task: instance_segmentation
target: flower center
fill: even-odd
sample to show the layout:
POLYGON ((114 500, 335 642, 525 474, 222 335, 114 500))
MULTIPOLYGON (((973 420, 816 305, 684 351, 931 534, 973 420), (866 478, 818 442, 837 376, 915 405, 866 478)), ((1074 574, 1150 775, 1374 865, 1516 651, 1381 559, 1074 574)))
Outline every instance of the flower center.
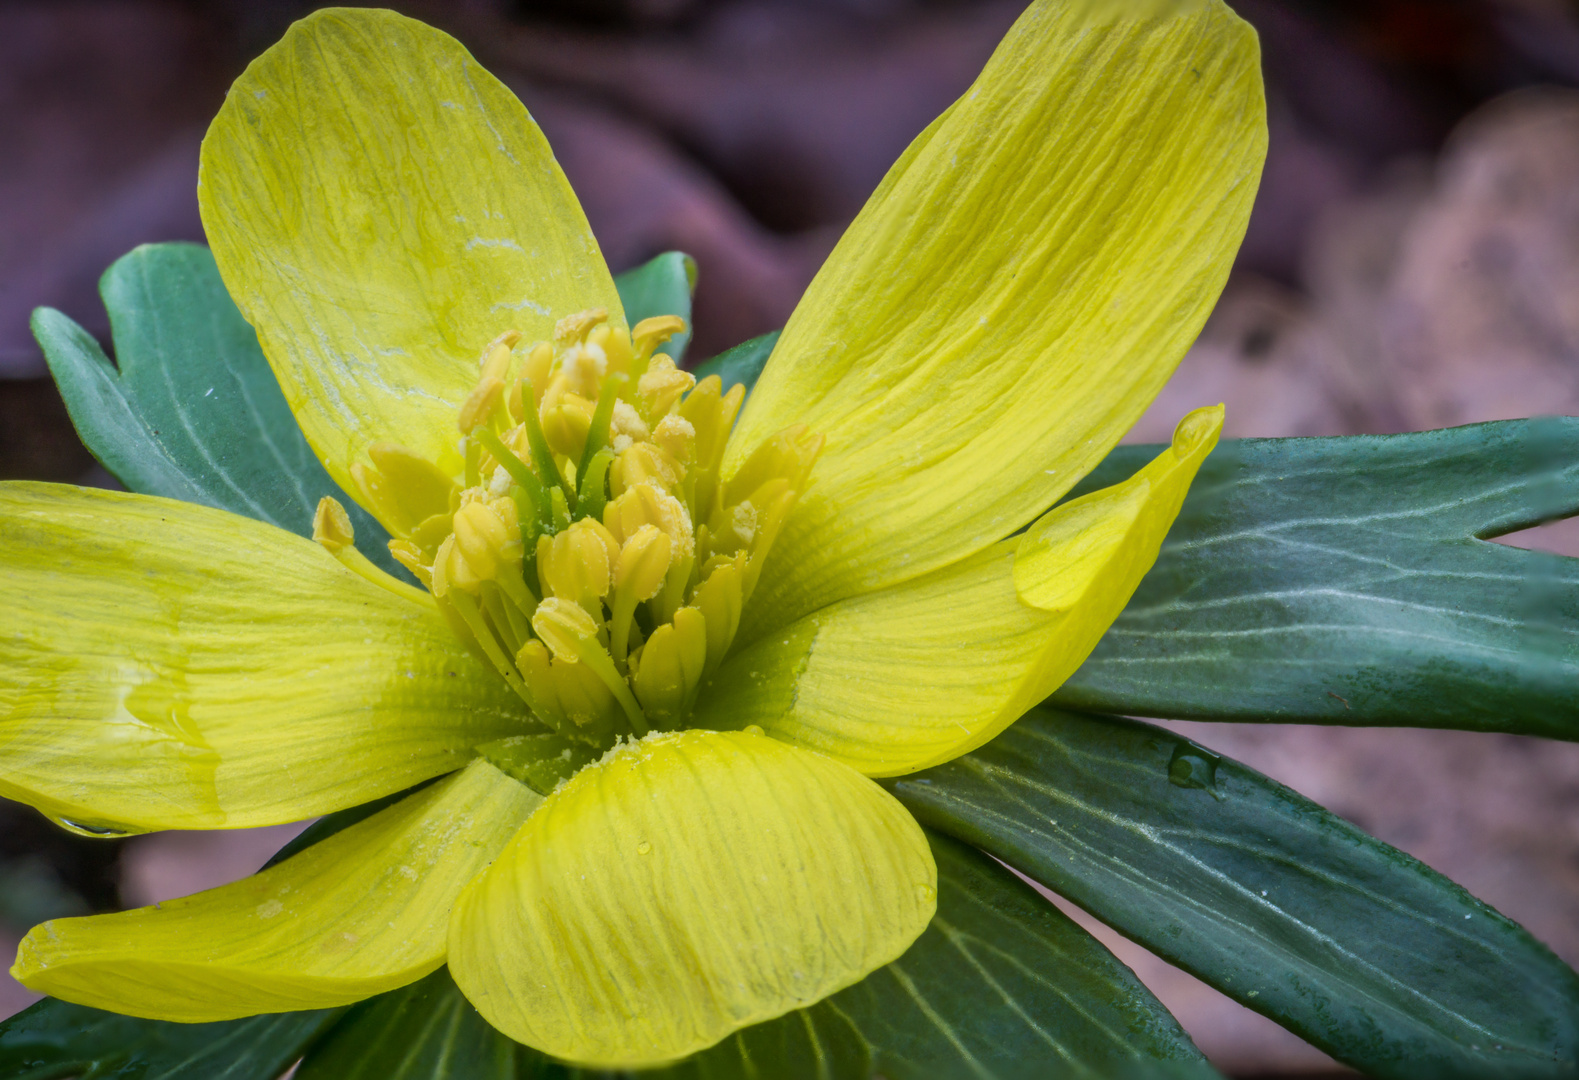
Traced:
MULTIPOLYGON (((486 657, 544 725, 594 756, 623 737, 685 726, 703 679, 725 658, 769 549, 821 450, 822 438, 792 427, 767 440, 726 483, 718 474, 744 388, 722 394, 718 376, 698 382, 656 349, 685 324, 672 315, 642 320, 629 334, 609 325, 601 308, 568 317, 556 324, 554 340, 519 349, 515 330, 499 336, 484 352, 477 387, 459 410, 458 483, 448 471, 398 445, 376 444, 350 474, 365 502, 392 531, 391 552, 427 589, 460 637, 486 657)), ((350 538, 336 531, 345 516, 321 507, 315 536, 333 551, 343 550, 350 538)))

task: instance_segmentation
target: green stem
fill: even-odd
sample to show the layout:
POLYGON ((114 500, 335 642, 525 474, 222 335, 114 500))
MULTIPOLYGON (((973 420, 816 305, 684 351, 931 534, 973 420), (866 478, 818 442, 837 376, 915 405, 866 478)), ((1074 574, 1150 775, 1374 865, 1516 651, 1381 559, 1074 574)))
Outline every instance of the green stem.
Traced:
POLYGON ((589 465, 595 454, 603 450, 608 443, 612 417, 620 386, 627 381, 625 376, 616 374, 607 378, 602 385, 598 402, 590 426, 578 469, 578 476, 585 476, 589 465))
POLYGON ((523 422, 525 426, 535 465, 545 480, 551 477, 563 492, 569 505, 573 510, 575 503, 575 494, 557 467, 543 431, 537 409, 525 403, 536 401, 530 378, 521 378, 523 422))

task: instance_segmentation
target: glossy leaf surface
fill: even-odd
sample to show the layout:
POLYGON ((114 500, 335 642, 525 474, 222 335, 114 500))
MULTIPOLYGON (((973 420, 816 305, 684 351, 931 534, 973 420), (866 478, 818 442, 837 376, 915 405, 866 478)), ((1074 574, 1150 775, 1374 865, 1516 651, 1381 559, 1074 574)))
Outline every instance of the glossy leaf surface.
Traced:
POLYGON ((697 265, 692 257, 676 250, 660 254, 643 264, 615 276, 614 283, 622 302, 628 323, 632 327, 646 318, 664 315, 677 315, 685 320, 686 328, 655 350, 670 356, 679 364, 692 337, 692 300, 697 278, 697 265))
POLYGON ((352 516, 358 548, 386 570, 404 574, 388 556, 386 532, 344 496, 313 454, 290 411, 252 330, 228 295, 209 251, 197 244, 169 243, 141 246, 111 265, 99 286, 111 322, 116 358, 113 365, 93 338, 63 313, 43 307, 33 314, 33 327, 78 433, 93 455, 130 490, 222 508, 310 537, 314 509, 322 495, 339 496, 352 516))
MULTIPOLYGON (((1576 739, 1579 731, 1579 560, 1485 542, 1489 538, 1579 512, 1579 418, 1557 417, 1491 423, 1404 435, 1225 441, 1204 464, 1155 566, 1089 660, 1052 699, 1058 705, 1085 710, 1178 718, 1470 728, 1576 739)), ((1117 481, 1151 458, 1155 447, 1120 447, 1073 492, 1077 495, 1117 481)))
POLYGON ((227 1022, 192 1025, 141 1020, 46 998, 0 1025, 0 1075, 10 1080, 110 1080, 191 1080, 276 1080, 308 1045, 340 1017, 342 1009, 267 1015, 227 1022))
POLYGON ((775 346, 779 337, 779 331, 773 331, 737 345, 696 366, 692 370, 699 382, 711 375, 718 375, 722 383, 721 392, 726 393, 736 384, 744 385, 748 395, 754 386, 775 346))
POLYGON ((1522 929, 1439 874, 1256 772, 1148 724, 1037 709, 987 746, 946 765, 897 781, 890 788, 925 824, 980 846, 1078 904, 1131 938, 1353 1066, 1380 1077, 1572 1076, 1579 1071, 1579 977, 1522 929))

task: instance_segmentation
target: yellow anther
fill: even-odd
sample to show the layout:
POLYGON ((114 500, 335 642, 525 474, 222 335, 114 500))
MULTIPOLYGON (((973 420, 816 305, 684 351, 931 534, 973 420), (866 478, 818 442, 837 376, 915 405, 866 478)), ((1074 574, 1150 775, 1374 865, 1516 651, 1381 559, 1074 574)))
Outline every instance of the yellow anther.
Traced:
POLYGON ((659 726, 674 727, 683 722, 703 673, 708 656, 708 638, 705 618, 696 607, 682 607, 676 612, 673 622, 657 628, 643 647, 633 679, 636 695, 649 719, 659 726))
POLYGON ((463 434, 469 434, 478 427, 488 422, 499 404, 505 388, 505 383, 499 378, 486 374, 461 407, 458 416, 458 427, 463 434))
POLYGON ((616 400, 611 419, 611 441, 617 453, 623 451, 634 442, 647 441, 650 437, 650 429, 633 406, 623 400, 616 400), (625 441, 622 446, 618 440, 623 437, 625 441))
POLYGON ((561 371, 567 386, 572 392, 594 399, 598 396, 600 384, 608 369, 607 357, 601 345, 592 341, 571 345, 561 359, 561 371))
POLYGON ((354 544, 353 526, 343 506, 331 497, 326 496, 321 498, 314 513, 312 539, 335 555, 342 549, 354 544))
MULTIPOLYGON (((625 680, 616 670, 609 654, 598 639, 599 624, 578 603, 551 596, 540 603, 532 618, 532 629, 553 654, 555 668, 561 662, 585 665, 610 691, 623 709, 633 732, 639 736, 646 734, 648 727, 645 716, 625 680)), ((570 714, 570 703, 565 700, 565 683, 557 683, 561 703, 570 714)))
POLYGON ((638 604, 657 595, 664 586, 673 560, 673 545, 668 535, 653 524, 642 524, 622 545, 616 565, 614 594, 610 622, 610 651, 615 659, 624 661, 628 647, 633 617, 638 604))
POLYGON ((644 525, 654 525, 670 537, 674 559, 694 554, 695 537, 691 519, 683 503, 673 496, 648 484, 641 484, 630 488, 607 505, 604 514, 604 524, 621 545, 644 525))
POLYGON ((507 383, 512 349, 522 336, 520 331, 511 329, 501 334, 485 349, 480 365, 481 378, 495 378, 507 383))
POLYGON ((682 465, 688 464, 694 459, 696 446, 696 430, 690 421, 678 415, 669 415, 660 420, 653 432, 653 441, 672 458, 682 465))
POLYGON ((603 349, 607 359, 607 373, 629 374, 633 356, 630 336, 606 325, 595 329, 588 337, 589 343, 597 344, 603 349))
POLYGON ((640 321, 631 331, 632 344, 638 357, 650 357, 657 348, 685 329, 685 321, 677 316, 671 315, 662 315, 648 318, 640 321))
POLYGON ((567 344, 584 339, 592 329, 608 319, 607 309, 595 308, 576 313, 560 319, 556 324, 554 330, 554 339, 557 344, 567 344))
POLYGON ((644 601, 654 596, 663 585, 670 566, 673 546, 669 536, 653 525, 648 524, 640 527, 622 546, 616 563, 613 583, 618 593, 631 596, 634 601, 644 601))
POLYGON ((602 647, 597 641, 598 624, 582 606, 571 600, 550 596, 541 602, 532 616, 532 627, 538 638, 544 642, 555 658, 573 663, 580 662, 589 649, 602 647))
POLYGON ((649 485, 665 490, 673 490, 685 476, 685 467, 659 446, 650 442, 636 442, 619 453, 610 470, 611 491, 618 494, 641 485, 649 485))
POLYGON ((538 571, 544 594, 578 603, 592 616, 601 617, 601 598, 608 596, 619 547, 604 525, 590 519, 580 519, 558 535, 540 538, 538 549, 538 571))
MULTIPOLYGON (((554 353, 552 346, 545 342, 534 346, 522 367, 521 377, 530 381, 534 391, 534 407, 540 404, 550 381, 550 373, 553 365, 554 353)), ((521 400, 521 385, 518 380, 510 389, 509 410, 513 418, 519 421, 524 419, 521 400)))
POLYGON ((566 393, 551 407, 542 412, 541 422, 545 439, 554 453, 568 457, 574 461, 580 459, 592 421, 595 404, 576 394, 566 393))
POLYGON ((453 533, 440 547, 436 556, 433 571, 435 595, 445 595, 451 587, 475 593, 483 581, 497 580, 512 592, 518 584, 521 548, 518 520, 513 503, 510 499, 491 499, 485 496, 473 497, 469 491, 453 520, 453 533))
POLYGON ((520 535, 513 504, 506 500, 478 498, 463 504, 454 516, 453 527, 458 549, 480 578, 488 579, 496 576, 501 565, 520 558, 520 535))
POLYGON ((654 421, 666 414, 678 403, 683 395, 694 386, 696 381, 694 375, 677 368, 668 356, 660 354, 653 358, 647 370, 642 374, 637 387, 638 404, 645 416, 654 421))
POLYGON ((354 545, 353 526, 343 506, 331 497, 325 496, 320 501, 315 511, 313 526, 313 539, 322 546, 345 567, 370 582, 395 594, 422 604, 431 605, 432 601, 429 595, 391 576, 368 560, 354 545))

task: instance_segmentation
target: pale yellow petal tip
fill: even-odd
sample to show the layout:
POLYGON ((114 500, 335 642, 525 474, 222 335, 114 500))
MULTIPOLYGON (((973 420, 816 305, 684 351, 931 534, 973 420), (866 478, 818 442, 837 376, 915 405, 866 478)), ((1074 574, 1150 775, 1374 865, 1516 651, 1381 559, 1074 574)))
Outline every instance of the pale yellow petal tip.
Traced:
POLYGON ((1195 409, 1177 423, 1171 447, 1128 480, 1057 506, 1028 528, 1016 550, 1013 573, 1017 593, 1024 604, 1047 611, 1071 611, 1097 588, 1121 588, 1131 578, 1138 582, 1132 562, 1144 561, 1141 573, 1155 560, 1157 549, 1176 515, 1197 469, 1219 440, 1225 413, 1223 404, 1195 409))
POLYGON ((1221 435, 1225 417, 1225 405, 1221 403, 1216 405, 1198 408, 1185 415, 1176 426, 1172 440, 1172 448, 1175 455, 1181 461, 1196 456, 1203 456, 1215 447, 1221 435))
POLYGON ((489 1022, 510 1037, 567 1061, 605 1069, 665 1064, 704 1049, 742 1028, 809 1006, 899 957, 925 929, 936 911, 937 871, 926 837, 912 816, 882 788, 843 764, 757 733, 690 730, 624 743, 548 797, 490 868, 465 889, 451 914, 449 964, 458 985, 489 1022))

